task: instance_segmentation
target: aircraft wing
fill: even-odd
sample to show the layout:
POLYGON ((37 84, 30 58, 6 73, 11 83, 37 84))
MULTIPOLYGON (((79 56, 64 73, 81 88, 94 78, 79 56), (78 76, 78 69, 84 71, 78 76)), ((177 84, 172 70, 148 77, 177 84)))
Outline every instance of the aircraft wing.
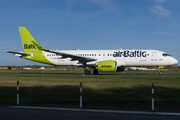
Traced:
POLYGON ((61 52, 49 50, 42 50, 44 51, 52 53, 59 55, 61 55, 63 60, 63 58, 71 58, 71 61, 76 61, 77 60, 82 63, 91 62, 92 61, 96 61, 97 59, 83 56, 80 56, 72 54, 61 52))
POLYGON ((19 52, 8 51, 3 51, 9 53, 22 55, 23 56, 27 56, 31 54, 19 52))
POLYGON ((49 50, 42 47, 37 43, 33 41, 32 41, 38 49, 44 51, 52 53, 59 55, 61 55, 63 60, 63 58, 71 58, 71 61, 76 61, 77 59, 80 63, 85 64, 86 64, 86 62, 96 61, 97 59, 92 58, 83 56, 79 56, 72 54, 61 52, 49 50))

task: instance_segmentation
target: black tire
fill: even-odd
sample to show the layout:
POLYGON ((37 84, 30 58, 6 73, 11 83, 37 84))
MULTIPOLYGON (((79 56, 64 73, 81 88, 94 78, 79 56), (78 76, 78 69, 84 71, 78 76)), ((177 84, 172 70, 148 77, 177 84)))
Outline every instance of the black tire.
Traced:
POLYGON ((163 75, 163 72, 161 71, 158 73, 161 75, 163 75))
POLYGON ((99 73, 97 69, 96 68, 93 72, 93 74, 97 75, 99 73))
POLYGON ((88 74, 91 74, 91 72, 92 71, 88 70, 88 74))
POLYGON ((85 70, 84 74, 86 75, 91 74, 91 71, 89 70, 85 70))
POLYGON ((88 70, 85 70, 84 73, 86 76, 88 74, 88 70))

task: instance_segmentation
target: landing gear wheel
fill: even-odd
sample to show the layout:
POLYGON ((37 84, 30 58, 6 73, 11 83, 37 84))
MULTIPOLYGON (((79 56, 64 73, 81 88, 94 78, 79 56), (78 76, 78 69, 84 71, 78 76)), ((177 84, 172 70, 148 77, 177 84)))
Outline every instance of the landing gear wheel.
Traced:
POLYGON ((84 73, 86 75, 91 74, 91 71, 89 70, 85 70, 84 73))
POLYGON ((93 74, 97 75, 99 73, 97 69, 94 69, 93 74))
POLYGON ((163 72, 161 71, 158 73, 161 75, 163 75, 163 72))

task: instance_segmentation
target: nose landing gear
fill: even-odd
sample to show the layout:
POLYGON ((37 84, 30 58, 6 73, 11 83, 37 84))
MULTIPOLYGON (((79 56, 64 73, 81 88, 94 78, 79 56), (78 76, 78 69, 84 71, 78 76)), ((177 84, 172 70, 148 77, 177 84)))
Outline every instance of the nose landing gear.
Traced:
POLYGON ((159 75, 163 75, 163 72, 161 71, 159 71, 159 75))
POLYGON ((162 69, 164 69, 164 66, 159 66, 160 72, 159 70, 159 75, 163 75, 162 69))

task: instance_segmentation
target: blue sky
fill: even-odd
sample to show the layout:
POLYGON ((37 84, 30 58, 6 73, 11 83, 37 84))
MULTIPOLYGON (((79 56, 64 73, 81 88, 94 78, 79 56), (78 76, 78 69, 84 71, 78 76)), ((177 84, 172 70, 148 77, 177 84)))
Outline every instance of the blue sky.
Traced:
POLYGON ((23 51, 22 45, 19 34, 18 26, 25 26, 39 44, 45 48, 55 50, 55 49, 64 50, 77 50, 78 48, 81 50, 104 49, 108 50, 109 49, 154 49, 163 51, 168 53, 180 61, 180 33, 180 6, 180 0, 108 0, 0 0, 0 52, 1 59, 0 65, 41 65, 38 63, 18 58, 10 54, 2 52, 6 50, 17 51, 23 51))

